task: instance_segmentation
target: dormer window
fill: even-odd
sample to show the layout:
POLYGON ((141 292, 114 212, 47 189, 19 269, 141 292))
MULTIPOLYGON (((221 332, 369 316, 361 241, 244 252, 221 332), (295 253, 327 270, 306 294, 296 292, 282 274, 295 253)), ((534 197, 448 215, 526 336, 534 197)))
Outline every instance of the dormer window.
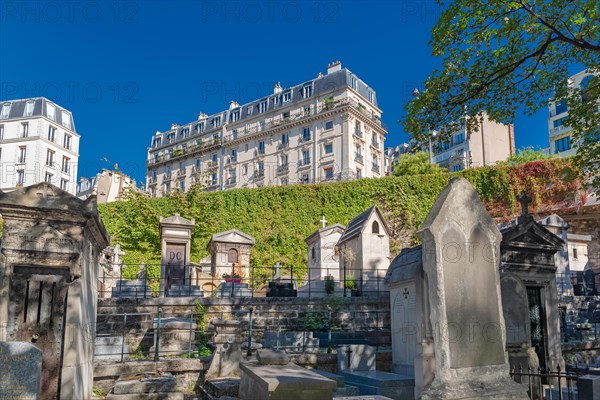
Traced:
POLYGON ((7 119, 9 116, 10 111, 11 107, 11 103, 5 103, 4 105, 3 103, 2 109, 0 114, 0 118, 3 119, 7 119))
POLYGON ((70 116, 68 112, 62 111, 61 114, 62 124, 65 128, 70 129, 71 129, 70 116))
POLYGON ((239 120, 240 118, 240 110, 239 108, 237 109, 232 111, 230 115, 230 122, 235 122, 239 120))
POLYGON ((267 110, 267 102, 266 100, 259 103, 259 112, 262 113, 266 112, 267 110))
POLYGON ((221 125, 221 116, 219 116, 212 119, 212 123, 213 127, 217 127, 221 125))
POLYGON ((33 101, 27 101, 26 104, 24 114, 24 116, 31 116, 33 115, 34 103, 33 101))
POLYGON ((52 120, 55 121, 56 119, 55 111, 55 107, 53 105, 49 104, 47 104, 47 117, 52 120))
POLYGON ((247 109, 247 113, 249 116, 252 115, 253 111, 253 107, 252 106, 248 106, 247 109))
POLYGON ((352 88, 356 90, 357 88, 357 81, 356 77, 352 76, 354 77, 351 77, 351 84, 352 88))
POLYGON ((292 101, 291 100, 291 91, 286 91, 288 92, 283 93, 283 101, 284 103, 292 101))
POLYGON ((304 99, 306 99, 312 96, 312 87, 311 85, 307 85, 302 88, 302 94, 304 99))
POLYGON ((195 125, 195 129, 197 133, 203 132, 205 128, 204 122, 202 122, 195 125))

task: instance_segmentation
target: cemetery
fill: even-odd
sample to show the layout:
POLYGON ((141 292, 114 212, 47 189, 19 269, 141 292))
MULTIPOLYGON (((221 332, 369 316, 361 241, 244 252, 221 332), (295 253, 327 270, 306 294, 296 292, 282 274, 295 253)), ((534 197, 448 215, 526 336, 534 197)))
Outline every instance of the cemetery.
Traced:
POLYGON ((257 266, 253 258, 262 242, 240 229, 213 230, 207 242, 198 243, 196 233, 201 220, 176 213, 159 216, 155 229, 161 262, 131 261, 128 248, 112 241, 92 196, 84 202, 46 183, 0 194, 3 234, 0 257, 0 318, 0 361, 0 375, 1 399, 105 398, 110 399, 334 399, 487 399, 572 398, 584 400, 600 397, 600 341, 600 316, 595 279, 589 268, 570 263, 567 243, 591 244, 586 235, 568 236, 569 222, 554 213, 539 219, 530 211, 532 200, 524 190, 516 199, 521 213, 516 217, 499 221, 492 218, 474 187, 464 178, 452 178, 438 194, 416 232, 419 244, 396 251, 392 241, 396 227, 377 204, 363 209, 343 223, 330 223, 322 214, 316 229, 303 237, 306 267, 289 265, 283 257, 267 266, 257 266), (196 257, 198 245, 209 255, 196 257))

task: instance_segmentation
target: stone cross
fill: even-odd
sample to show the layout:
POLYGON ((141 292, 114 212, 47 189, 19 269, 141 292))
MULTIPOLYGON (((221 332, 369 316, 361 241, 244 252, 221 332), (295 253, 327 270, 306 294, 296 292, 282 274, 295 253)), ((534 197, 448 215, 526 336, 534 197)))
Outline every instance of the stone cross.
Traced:
POLYGON ((53 189, 48 185, 44 185, 41 191, 35 193, 39 196, 45 199, 47 199, 55 197, 53 189))
POLYGON ((275 270, 275 274, 273 278, 273 280, 276 280, 281 278, 281 274, 280 274, 282 266, 278 261, 273 267, 275 270))
POLYGON ((521 205, 521 215, 525 216, 529 214, 529 210, 528 209, 529 205, 532 201, 532 197, 528 196, 527 192, 523 190, 517 198, 517 199, 521 205))
POLYGON ((350 346, 348 346, 346 351, 345 352, 347 355, 347 366, 350 370, 351 364, 351 353, 354 351, 352 351, 350 346))
POLYGON ((323 215, 321 220, 319 222, 323 223, 322 224, 322 228, 325 228, 326 227, 326 223, 328 222, 325 218, 325 216, 323 215))

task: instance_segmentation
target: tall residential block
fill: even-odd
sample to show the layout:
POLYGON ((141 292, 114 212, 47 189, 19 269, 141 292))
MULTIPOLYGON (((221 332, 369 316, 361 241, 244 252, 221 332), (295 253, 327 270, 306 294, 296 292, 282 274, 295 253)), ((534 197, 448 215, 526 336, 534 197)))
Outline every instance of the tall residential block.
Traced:
POLYGON ((43 97, 0 102, 0 159, 1 175, 0 190, 9 191, 24 186, 28 186, 44 181, 52 184, 71 194, 75 195, 80 136, 76 133, 72 113, 43 97))
MULTIPOLYGON (((567 104, 565 100, 559 101, 550 101, 549 106, 548 128, 550 145, 549 154, 556 154, 561 157, 575 155, 577 147, 572 137, 572 128, 566 124, 566 119, 569 113, 567 104)), ((594 74, 585 70, 570 77, 568 81, 571 88, 584 90, 586 86, 591 80, 594 74)), ((596 108, 596 112, 600 112, 600 105, 596 108)))
POLYGON ((196 121, 181 125, 174 124, 169 131, 155 133, 148 150, 146 188, 153 197, 159 197, 175 189, 185 192, 195 184, 201 184, 208 190, 223 190, 235 188, 326 182, 383 176, 383 145, 387 130, 381 119, 381 111, 377 106, 376 91, 337 61, 328 66, 327 75, 320 74, 314 79, 289 88, 284 88, 277 84, 270 95, 242 105, 232 100, 228 109, 212 115, 200 113, 196 121))

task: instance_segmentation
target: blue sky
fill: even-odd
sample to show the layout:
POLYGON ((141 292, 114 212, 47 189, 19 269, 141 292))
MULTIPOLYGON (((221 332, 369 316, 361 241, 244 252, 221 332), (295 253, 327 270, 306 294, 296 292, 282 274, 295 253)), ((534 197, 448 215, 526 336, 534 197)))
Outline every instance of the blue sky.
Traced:
MULTIPOLYGON (((441 11, 434 1, 274 1, 261 2, 214 1, 146 1, 35 2, 5 1, 0 4, 0 100, 28 97, 45 96, 73 112, 77 131, 81 135, 79 176, 89 176, 117 162, 123 171, 143 182, 148 145, 155 131, 168 129, 173 122, 182 124, 194 120, 200 111, 211 114, 227 108, 230 99, 242 103, 270 93, 275 81, 287 86, 305 81, 325 72, 328 63, 338 60, 376 90, 383 117, 389 128, 386 147, 398 144, 408 139, 397 120, 403 116, 403 104, 439 61, 432 57, 429 45, 430 32, 441 11)), ((519 117, 515 124, 516 148, 527 146, 548 147, 547 110, 542 110, 533 117, 519 117)))

